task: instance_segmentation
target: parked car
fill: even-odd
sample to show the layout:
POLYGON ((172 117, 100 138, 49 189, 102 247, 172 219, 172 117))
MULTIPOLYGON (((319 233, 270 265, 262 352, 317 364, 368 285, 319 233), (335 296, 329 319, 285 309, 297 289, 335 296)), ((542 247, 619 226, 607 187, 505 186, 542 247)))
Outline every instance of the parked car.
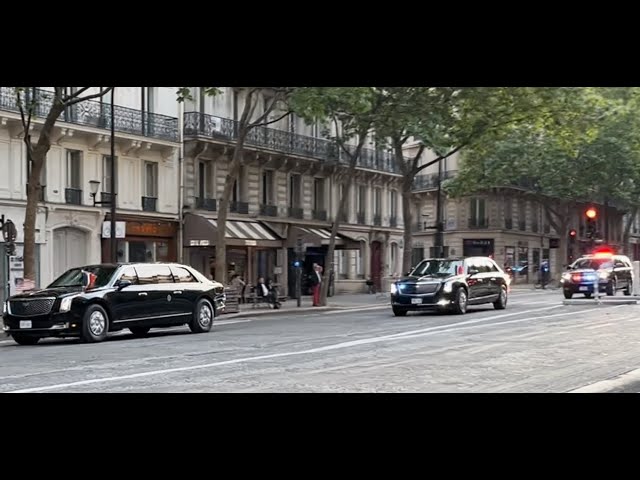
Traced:
POLYGON ((391 299, 392 309, 395 316, 404 316, 410 311, 437 310, 465 314, 469 305, 492 303, 496 309, 506 309, 510 284, 510 277, 489 257, 469 257, 467 258, 433 259, 424 260, 403 278, 391 285, 391 299))
POLYGON ((224 307, 224 288, 222 284, 209 280, 191 267, 175 264, 158 263, 154 264, 129 264, 85 266, 68 270, 46 288, 23 293, 9 298, 3 305, 4 330, 20 345, 34 345, 43 337, 79 337, 86 342, 98 342, 106 339, 108 332, 118 331, 127 328, 136 336, 144 336, 152 328, 188 325, 193 333, 210 332, 215 317, 224 307))
POLYGON ((633 284, 634 278, 632 262, 628 257, 621 255, 615 255, 611 253, 598 253, 591 255, 584 255, 575 261, 562 276, 561 281, 565 298, 571 299, 574 294, 582 294, 589 299, 595 292, 595 284, 598 284, 598 292, 602 292, 609 296, 615 295, 619 290, 623 290, 625 295, 631 295, 633 291, 633 284))

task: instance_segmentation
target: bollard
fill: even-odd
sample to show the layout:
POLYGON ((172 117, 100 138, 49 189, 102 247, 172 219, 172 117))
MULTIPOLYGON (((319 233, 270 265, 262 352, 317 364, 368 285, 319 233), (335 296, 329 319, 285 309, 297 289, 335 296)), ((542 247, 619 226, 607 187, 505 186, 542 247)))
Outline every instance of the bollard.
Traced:
POLYGON ((640 295, 640 261, 634 261, 633 264, 633 288, 632 295, 636 296, 640 295))

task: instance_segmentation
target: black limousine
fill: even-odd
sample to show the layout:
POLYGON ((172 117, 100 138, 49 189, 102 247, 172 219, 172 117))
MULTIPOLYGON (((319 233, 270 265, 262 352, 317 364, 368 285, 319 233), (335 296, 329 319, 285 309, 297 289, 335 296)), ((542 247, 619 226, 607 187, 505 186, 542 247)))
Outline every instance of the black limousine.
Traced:
POLYGON ((99 342, 104 340, 110 332, 128 329, 136 336, 144 336, 152 328, 162 328, 186 325, 195 333, 210 332, 215 317, 224 307, 225 298, 223 285, 208 279, 192 268, 184 265, 155 263, 151 264, 108 264, 88 266, 70 269, 44 289, 30 291, 10 297, 3 305, 4 330, 20 345, 34 345, 43 337, 78 337, 87 342, 99 342))
POLYGON ((506 308, 510 283, 510 279, 490 257, 468 257, 470 258, 425 259, 405 277, 391 285, 391 304, 395 316, 404 316, 410 311, 438 310, 461 314, 466 313, 468 306, 492 303, 497 310, 506 308))

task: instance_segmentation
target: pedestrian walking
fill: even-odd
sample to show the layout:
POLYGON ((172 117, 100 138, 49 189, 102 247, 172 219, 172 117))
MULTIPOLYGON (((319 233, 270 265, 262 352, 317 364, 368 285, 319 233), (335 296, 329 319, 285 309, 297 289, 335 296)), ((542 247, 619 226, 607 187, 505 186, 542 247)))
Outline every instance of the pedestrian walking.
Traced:
POLYGON ((314 271, 310 277, 310 282, 312 291, 313 305, 315 307, 320 306, 320 295, 322 280, 321 271, 322 273, 322 267, 314 263, 314 271))

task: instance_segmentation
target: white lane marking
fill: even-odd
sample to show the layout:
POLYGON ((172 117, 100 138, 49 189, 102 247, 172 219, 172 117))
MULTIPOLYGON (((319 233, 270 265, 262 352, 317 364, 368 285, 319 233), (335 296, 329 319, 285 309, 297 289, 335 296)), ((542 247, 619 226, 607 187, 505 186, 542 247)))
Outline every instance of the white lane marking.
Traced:
POLYGON ((220 325, 226 325, 240 323, 245 323, 254 321, 254 319, 238 319, 236 320, 227 320, 215 321, 214 323, 214 327, 220 325))
POLYGON ((614 323, 607 323, 603 324, 586 327, 584 328, 588 330, 593 330, 603 328, 614 325, 614 323))
MULTIPOLYGON (((194 366, 172 368, 119 376, 99 378, 74 382, 29 388, 6 392, 4 393, 31 393, 65 389, 71 387, 83 386, 101 383, 107 383, 181 372, 200 370, 235 364, 295 356, 319 353, 369 344, 397 340, 402 340, 422 337, 440 333, 444 333, 481 327, 494 326, 526 322, 553 317, 571 315, 576 312, 572 310, 559 314, 540 316, 482 325, 468 325, 472 322, 465 322, 466 326, 461 327, 453 326, 447 330, 428 331, 420 330, 418 334, 408 335, 395 334, 350 341, 301 351, 287 352, 235 359, 194 366)), ((580 311, 584 313, 595 311, 601 311, 601 307, 580 311)), ((623 305, 610 308, 614 309, 625 307, 623 305)))

